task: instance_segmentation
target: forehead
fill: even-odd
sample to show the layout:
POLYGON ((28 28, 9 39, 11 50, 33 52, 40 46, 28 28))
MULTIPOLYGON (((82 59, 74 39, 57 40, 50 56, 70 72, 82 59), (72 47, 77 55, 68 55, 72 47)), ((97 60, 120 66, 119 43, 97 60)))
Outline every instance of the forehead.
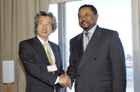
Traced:
POLYGON ((91 9, 90 7, 84 7, 80 9, 78 14, 85 13, 94 13, 91 9))
POLYGON ((38 20, 38 22, 49 21, 47 22, 52 22, 52 18, 48 16, 40 16, 38 20))

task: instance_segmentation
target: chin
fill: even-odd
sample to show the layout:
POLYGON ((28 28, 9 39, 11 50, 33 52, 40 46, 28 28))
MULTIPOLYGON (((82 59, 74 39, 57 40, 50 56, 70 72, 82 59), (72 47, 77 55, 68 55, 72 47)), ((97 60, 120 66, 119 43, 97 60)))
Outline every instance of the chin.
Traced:
POLYGON ((84 31, 85 30, 89 29, 89 27, 83 27, 84 31))

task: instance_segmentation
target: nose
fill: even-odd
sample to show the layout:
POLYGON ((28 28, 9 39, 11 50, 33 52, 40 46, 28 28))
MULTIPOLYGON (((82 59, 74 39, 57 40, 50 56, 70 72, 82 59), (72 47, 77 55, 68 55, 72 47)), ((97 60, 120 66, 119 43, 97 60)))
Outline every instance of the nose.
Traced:
POLYGON ((43 26, 44 31, 47 27, 47 25, 45 23, 43 26))
POLYGON ((85 21, 86 17, 85 19, 85 16, 82 16, 81 20, 82 18, 82 21, 85 21))

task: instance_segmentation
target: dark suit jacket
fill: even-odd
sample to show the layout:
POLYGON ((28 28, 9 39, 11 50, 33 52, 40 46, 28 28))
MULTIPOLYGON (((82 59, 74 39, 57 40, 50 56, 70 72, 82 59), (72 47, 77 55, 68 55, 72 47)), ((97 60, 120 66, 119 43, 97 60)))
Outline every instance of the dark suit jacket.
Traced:
MULTIPOLYGON (((48 72, 46 66, 50 65, 49 61, 48 61, 46 53, 43 46, 37 37, 34 38, 30 39, 20 42, 19 49, 19 55, 22 62, 26 71, 26 79, 27 81, 26 92, 53 92, 54 86, 57 76, 58 76, 65 73, 64 72, 62 68, 62 62, 60 53, 59 46, 49 41, 49 43, 52 49, 55 56, 57 68, 59 70, 55 72, 55 74, 48 72)), ((56 88, 57 92, 60 92, 60 87, 57 83, 56 88)))
POLYGON ((69 65, 67 73, 70 77, 72 82, 73 82, 75 78, 75 92, 125 92, 126 88, 126 75, 125 60, 123 48, 122 44, 118 36, 118 33, 115 31, 110 30, 102 28, 101 28, 97 26, 97 27, 84 53, 83 50, 83 33, 80 34, 72 39, 71 38, 70 45, 70 65, 69 65))

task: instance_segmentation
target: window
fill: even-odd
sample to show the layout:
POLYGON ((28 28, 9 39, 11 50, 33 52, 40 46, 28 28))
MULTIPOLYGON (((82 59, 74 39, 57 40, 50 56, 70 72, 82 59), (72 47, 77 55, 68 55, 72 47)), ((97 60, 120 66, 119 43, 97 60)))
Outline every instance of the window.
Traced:
MULTIPOLYGON (((49 12, 52 12, 56 18, 57 23, 58 23, 58 14, 57 10, 58 10, 57 6, 59 5, 56 4, 50 4, 49 7, 49 12)), ((49 40, 57 44, 58 44, 58 24, 57 24, 57 28, 54 33, 51 33, 50 37, 49 35, 49 40)))

